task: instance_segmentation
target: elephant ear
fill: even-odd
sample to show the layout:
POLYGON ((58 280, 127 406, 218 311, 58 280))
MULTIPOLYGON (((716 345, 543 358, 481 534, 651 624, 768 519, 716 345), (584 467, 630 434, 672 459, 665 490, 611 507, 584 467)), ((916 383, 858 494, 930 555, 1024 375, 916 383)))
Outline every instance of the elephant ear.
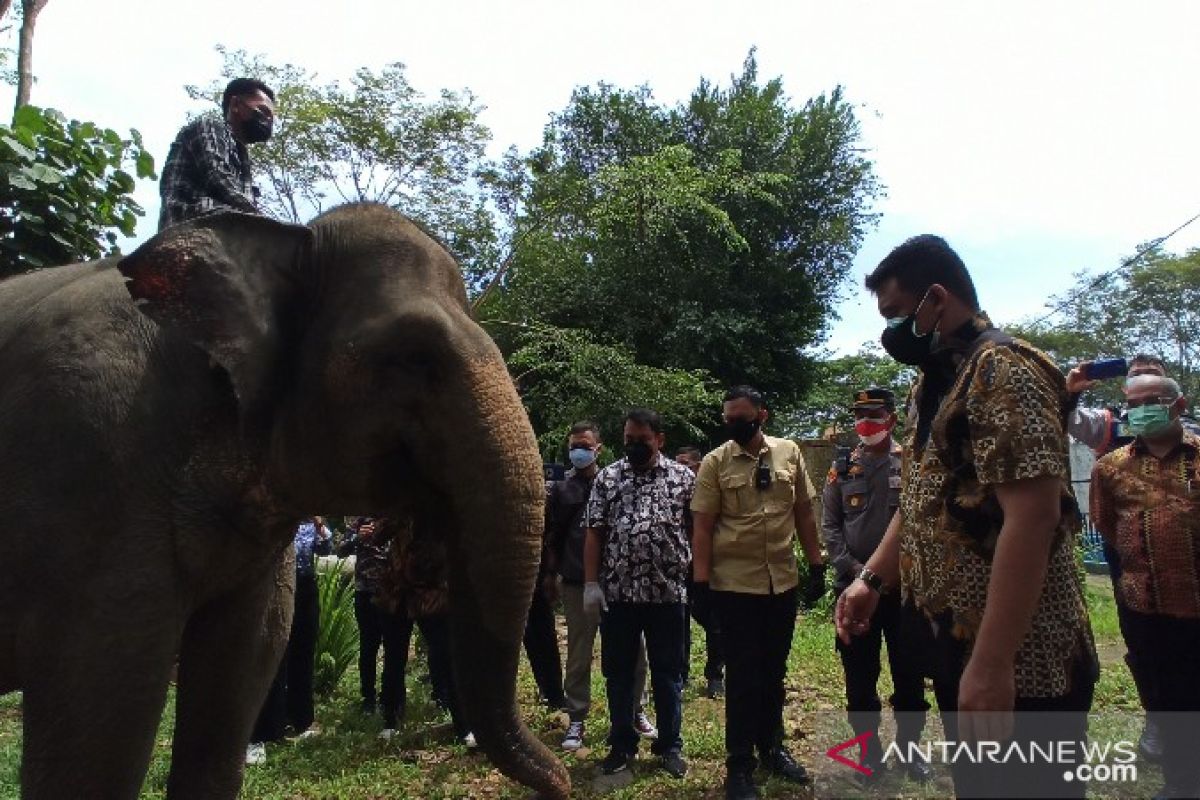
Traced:
POLYGON ((292 319, 303 296, 303 277, 311 260, 313 236, 309 227, 281 223, 257 215, 229 212, 206 216, 168 228, 119 261, 118 268, 126 279, 126 288, 142 312, 164 327, 175 330, 207 352, 229 375, 244 418, 266 408, 281 376, 292 319))

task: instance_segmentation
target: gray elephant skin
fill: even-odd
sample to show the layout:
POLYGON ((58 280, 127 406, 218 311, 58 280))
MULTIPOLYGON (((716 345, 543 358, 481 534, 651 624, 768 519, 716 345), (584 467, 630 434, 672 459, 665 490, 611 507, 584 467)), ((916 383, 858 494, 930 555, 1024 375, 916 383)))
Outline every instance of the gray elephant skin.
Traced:
POLYGON ((538 565, 544 493, 535 438, 498 349, 470 316, 459 268, 445 250, 399 214, 381 205, 352 205, 333 210, 302 227, 242 214, 217 214, 167 229, 126 257, 45 270, 0 282, 0 553, 0 693, 23 689, 22 795, 30 800, 136 797, 144 780, 176 657, 179 663, 169 798, 234 798, 240 789, 245 745, 288 636, 292 604, 294 526, 306 514, 431 514, 439 521, 450 563, 453 650, 462 707, 481 747, 502 771, 548 798, 567 798, 571 786, 563 765, 523 726, 514 698, 518 651, 538 565))

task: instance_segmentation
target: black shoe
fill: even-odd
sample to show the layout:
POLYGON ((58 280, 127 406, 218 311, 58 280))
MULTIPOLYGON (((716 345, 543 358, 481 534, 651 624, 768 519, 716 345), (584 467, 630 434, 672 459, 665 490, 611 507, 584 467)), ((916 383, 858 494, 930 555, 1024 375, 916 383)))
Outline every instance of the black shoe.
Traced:
MULTIPOLYGON (((920 783, 927 783, 934 779, 934 773, 930 764, 920 760, 913 760, 902 767, 903 774, 911 780, 920 783)), ((884 764, 880 764, 880 770, 884 768, 884 764)))
POLYGON ((717 678, 713 678, 707 680, 706 696, 711 699, 716 699, 723 696, 725 692, 725 684, 723 679, 717 678))
POLYGON ((600 763, 600 770, 605 775, 612 775, 628 770, 633 759, 632 756, 615 750, 611 750, 608 754, 600 763))
POLYGON ((376 704, 374 699, 365 699, 361 701, 360 710, 362 714, 369 716, 375 714, 376 704))
POLYGON ((1160 763, 1162 756, 1162 746, 1157 723, 1152 719, 1147 719, 1138 742, 1138 749, 1139 753, 1145 761, 1155 764, 1160 763))
POLYGON ((728 772, 725 784, 725 792, 726 800, 758 800, 762 796, 753 782, 752 773, 737 771, 728 772))
POLYGON ((661 756, 661 768, 667 773, 674 778, 679 779, 684 777, 688 770, 687 762, 683 759, 679 751, 675 750, 671 750, 661 756))
POLYGON ((763 758, 763 765, 770 773, 790 782, 800 784, 806 784, 810 782, 810 778, 805 768, 797 762, 786 748, 778 747, 773 753, 763 758))

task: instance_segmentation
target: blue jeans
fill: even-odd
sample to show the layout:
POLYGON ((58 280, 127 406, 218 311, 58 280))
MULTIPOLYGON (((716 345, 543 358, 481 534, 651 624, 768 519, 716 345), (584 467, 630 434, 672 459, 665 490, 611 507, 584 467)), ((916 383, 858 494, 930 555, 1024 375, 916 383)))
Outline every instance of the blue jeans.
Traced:
POLYGON ((613 750, 629 755, 636 754, 639 738, 633 725, 635 680, 639 644, 644 634, 659 735, 651 750, 660 755, 682 749, 681 728, 685 606, 681 603, 634 603, 610 602, 601 619, 601 664, 606 683, 611 726, 608 743, 613 750))

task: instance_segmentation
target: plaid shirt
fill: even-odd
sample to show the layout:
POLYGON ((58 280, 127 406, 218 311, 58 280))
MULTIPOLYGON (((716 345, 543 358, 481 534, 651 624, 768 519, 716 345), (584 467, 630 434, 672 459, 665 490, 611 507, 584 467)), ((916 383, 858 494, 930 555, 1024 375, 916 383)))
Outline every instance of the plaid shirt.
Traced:
POLYGON ((160 184, 161 207, 159 231, 185 220, 227 209, 252 213, 260 213, 255 201, 256 191, 252 177, 250 160, 246 146, 236 141, 228 125, 220 115, 214 112, 194 120, 181 129, 171 147, 164 167, 160 184))

